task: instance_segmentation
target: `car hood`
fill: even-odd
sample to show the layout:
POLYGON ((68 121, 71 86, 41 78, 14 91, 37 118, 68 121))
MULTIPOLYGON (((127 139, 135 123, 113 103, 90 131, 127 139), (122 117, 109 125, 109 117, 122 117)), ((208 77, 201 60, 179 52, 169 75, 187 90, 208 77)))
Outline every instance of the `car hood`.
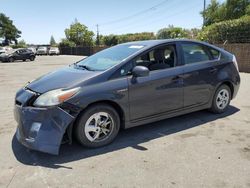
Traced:
POLYGON ((84 70, 80 69, 76 69, 71 66, 69 67, 63 68, 53 72, 47 74, 33 81, 26 86, 28 88, 36 92, 40 93, 44 93, 51 90, 62 88, 67 88, 72 87, 81 83, 91 78, 96 75, 100 74, 102 72, 97 72, 84 70))
POLYGON ((1 53, 3 52, 1 52, 0 56, 3 57, 10 55, 11 55, 9 52, 9 54, 5 52, 1 53))

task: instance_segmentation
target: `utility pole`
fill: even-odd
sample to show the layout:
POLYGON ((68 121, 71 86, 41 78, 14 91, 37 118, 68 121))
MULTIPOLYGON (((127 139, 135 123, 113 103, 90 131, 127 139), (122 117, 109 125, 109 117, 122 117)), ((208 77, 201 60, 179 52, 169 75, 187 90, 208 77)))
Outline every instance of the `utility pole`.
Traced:
POLYGON ((206 4, 206 0, 204 0, 203 14, 203 28, 205 25, 205 16, 206 4))
POLYGON ((99 47, 100 43, 99 32, 99 25, 98 24, 96 25, 97 29, 97 36, 96 43, 99 47))

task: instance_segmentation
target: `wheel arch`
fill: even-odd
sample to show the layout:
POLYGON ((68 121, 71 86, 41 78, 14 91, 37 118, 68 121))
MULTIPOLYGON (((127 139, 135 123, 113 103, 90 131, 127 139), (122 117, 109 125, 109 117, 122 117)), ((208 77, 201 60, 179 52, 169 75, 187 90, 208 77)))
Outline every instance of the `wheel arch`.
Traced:
POLYGON ((93 102, 89 104, 83 109, 79 112, 74 121, 71 125, 69 125, 65 133, 67 134, 69 141, 69 143, 72 143, 73 131, 75 128, 76 123, 81 116, 85 111, 85 110, 94 105, 103 104, 108 105, 114 108, 117 112, 120 118, 120 124, 121 128, 125 128, 125 113, 121 106, 117 103, 113 101, 109 100, 99 100, 94 102, 93 102))
POLYGON ((101 104, 105 104, 110 106, 114 108, 117 112, 120 118, 121 127, 124 128, 125 114, 125 113, 121 106, 117 103, 113 101, 109 100, 98 100, 100 101, 96 101, 89 104, 87 106, 85 109, 83 109, 81 113, 84 113, 85 110, 91 106, 101 104))

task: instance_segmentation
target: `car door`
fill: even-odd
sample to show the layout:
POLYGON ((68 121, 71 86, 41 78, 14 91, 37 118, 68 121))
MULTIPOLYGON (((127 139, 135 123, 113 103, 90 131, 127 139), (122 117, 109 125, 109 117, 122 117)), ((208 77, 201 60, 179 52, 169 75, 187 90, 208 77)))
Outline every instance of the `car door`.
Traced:
POLYGON ((21 55, 20 57, 21 53, 21 50, 17 50, 12 54, 14 55, 12 55, 15 60, 21 60, 21 55))
MULTIPOLYGON (((149 52, 149 54, 143 54, 140 58, 144 60, 136 63, 143 66, 143 62, 150 70, 151 68, 149 75, 145 77, 139 77, 135 78, 132 76, 128 77, 129 93, 130 119, 132 121, 134 121, 156 115, 160 115, 169 112, 182 109, 183 105, 183 79, 182 81, 183 67, 178 65, 179 57, 176 48, 175 44, 173 44, 160 47, 156 48, 149 52), (156 51, 168 48, 169 46, 173 47, 175 59, 173 65, 168 67, 162 67, 161 63, 158 66, 156 60, 157 57, 153 57, 152 53, 156 53, 156 51), (148 57, 147 61, 144 57, 148 57), (159 68, 157 70, 157 65, 159 68)), ((169 62, 167 57, 165 63, 169 62)))
POLYGON ((31 51, 27 49, 24 49, 23 52, 23 59, 29 59, 30 57, 31 51))
POLYGON ((216 81, 217 66, 218 62, 216 59, 213 59, 211 54, 206 46, 199 43, 191 42, 183 42, 180 44, 182 52, 182 60, 185 65, 184 68, 184 76, 183 74, 184 82, 184 108, 193 107, 205 104, 209 102, 209 100, 213 93, 213 86, 216 81))

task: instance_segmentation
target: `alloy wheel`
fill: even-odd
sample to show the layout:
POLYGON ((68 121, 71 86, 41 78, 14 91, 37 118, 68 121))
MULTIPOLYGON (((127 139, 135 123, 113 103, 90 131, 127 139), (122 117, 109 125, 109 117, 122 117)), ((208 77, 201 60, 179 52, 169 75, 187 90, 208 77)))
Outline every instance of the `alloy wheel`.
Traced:
POLYGON ((89 117, 85 124, 85 129, 84 131, 86 136, 89 141, 94 142, 101 142, 105 140, 109 137, 112 132, 114 128, 114 122, 112 118, 108 113, 104 112, 99 112, 94 114, 89 117))
POLYGON ((216 104, 219 109, 222 110, 228 105, 230 98, 230 96, 228 90, 224 89, 223 89, 219 91, 216 98, 216 104))

